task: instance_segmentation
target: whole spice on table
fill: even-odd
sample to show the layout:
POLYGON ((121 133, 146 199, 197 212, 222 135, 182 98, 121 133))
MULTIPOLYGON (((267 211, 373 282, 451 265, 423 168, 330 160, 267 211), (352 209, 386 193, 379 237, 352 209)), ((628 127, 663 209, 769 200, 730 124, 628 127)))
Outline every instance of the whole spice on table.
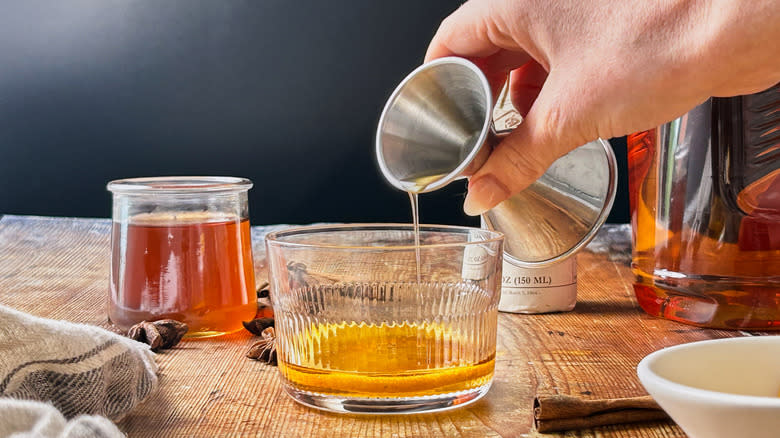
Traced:
POLYGON ((271 304, 270 297, 269 282, 265 282, 256 290, 257 300, 257 310, 255 318, 262 318, 264 317, 269 318, 273 318, 273 310, 271 304))
POLYGON ((251 333, 257 336, 261 336, 263 331, 267 328, 274 326, 274 319, 271 317, 261 317, 248 322, 242 322, 245 329, 251 333))
POLYGON ((170 319, 165 319, 151 322, 146 321, 133 325, 128 331, 126 336, 134 340, 150 345, 152 351, 157 351, 171 348, 179 343, 182 338, 188 331, 188 327, 185 323, 170 319))
POLYGON ((263 298, 268 298, 270 294, 270 292, 268 288, 269 287, 269 283, 268 282, 264 282, 258 287, 256 292, 257 296, 258 299, 263 298))
POLYGON ((668 420, 668 416, 650 396, 626 398, 592 400, 563 395, 545 395, 536 397, 534 401, 534 422, 538 432, 547 432, 583 429, 613 424, 623 424, 647 421, 655 421, 668 420))
POLYGON ((275 344, 275 334, 274 327, 266 327, 261 334, 261 339, 252 345, 245 355, 249 358, 262 361, 274 366, 277 366, 277 354, 275 344))

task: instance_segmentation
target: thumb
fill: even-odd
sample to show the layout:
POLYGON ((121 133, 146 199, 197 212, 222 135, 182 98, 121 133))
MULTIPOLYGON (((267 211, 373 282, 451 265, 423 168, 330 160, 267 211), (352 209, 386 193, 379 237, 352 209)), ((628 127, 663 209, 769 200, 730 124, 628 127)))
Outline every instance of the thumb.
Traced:
POLYGON ((482 167, 470 178, 467 196, 464 203, 464 213, 474 216, 480 215, 516 193, 520 192, 540 177, 555 160, 589 140, 580 127, 584 125, 574 104, 576 100, 569 97, 573 88, 567 81, 557 80, 555 72, 551 72, 523 122, 498 144, 482 167))

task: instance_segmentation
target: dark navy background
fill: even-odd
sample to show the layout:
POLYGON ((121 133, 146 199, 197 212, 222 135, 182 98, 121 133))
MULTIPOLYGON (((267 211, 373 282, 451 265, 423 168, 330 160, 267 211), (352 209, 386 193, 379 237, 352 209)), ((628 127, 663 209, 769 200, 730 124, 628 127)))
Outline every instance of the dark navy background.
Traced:
MULTIPOLYGON (((373 135, 382 106, 396 84, 423 59, 426 47, 441 20, 460 4, 459 0, 400 0, 389 2, 346 0, 283 1, 199 0, 6 0, 0 3, 0 213, 101 217, 110 216, 110 197, 104 186, 111 179, 138 176, 197 174, 245 176, 256 182, 249 196, 253 224, 329 221, 410 221, 408 197, 385 184, 375 165, 373 135)), ((477 224, 460 212, 466 183, 457 182, 442 190, 421 197, 421 220, 430 223, 477 224)), ((621 164, 621 190, 610 220, 624 223, 628 219, 625 186, 625 142, 612 140, 621 164)))

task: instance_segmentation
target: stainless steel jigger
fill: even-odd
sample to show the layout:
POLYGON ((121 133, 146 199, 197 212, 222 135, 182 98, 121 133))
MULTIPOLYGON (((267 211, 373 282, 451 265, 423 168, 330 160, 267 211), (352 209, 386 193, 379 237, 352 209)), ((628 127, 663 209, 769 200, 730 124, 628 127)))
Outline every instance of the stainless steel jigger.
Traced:
MULTIPOLYGON (((380 118, 376 140, 377 159, 384 177, 394 186, 404 191, 422 193, 439 189, 452 181, 472 174, 484 164, 493 146, 512 129, 496 131, 494 124, 494 102, 487 79, 478 67, 463 58, 449 57, 435 60, 418 67, 403 80, 391 95, 380 118)), ((482 226, 505 233, 504 281, 502 303, 505 295, 533 296, 531 287, 553 289, 557 285, 576 289, 576 266, 573 255, 591 240, 608 215, 615 197, 617 176, 616 160, 609 143, 599 139, 579 147, 555 161, 545 174, 527 188, 482 215, 482 226), (557 281, 547 274, 566 270, 565 280, 557 281), (517 273, 516 278, 506 276, 509 271, 517 273), (539 271, 540 267, 554 271, 539 271)), ((529 312, 568 310, 562 301, 548 310, 525 308, 521 305, 506 311, 529 312)))

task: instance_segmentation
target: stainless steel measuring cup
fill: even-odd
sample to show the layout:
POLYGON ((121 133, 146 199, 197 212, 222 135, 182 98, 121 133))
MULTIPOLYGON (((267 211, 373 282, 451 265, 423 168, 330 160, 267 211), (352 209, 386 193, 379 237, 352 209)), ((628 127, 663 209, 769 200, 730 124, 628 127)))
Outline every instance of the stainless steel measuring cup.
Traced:
MULTIPOLYGON (((418 67, 401 82, 389 99, 381 115, 376 136, 376 148, 378 163, 385 178, 394 186, 404 191, 421 193, 436 190, 456 179, 464 178, 477 170, 486 160, 492 147, 512 129, 497 131, 494 126, 494 103, 488 80, 477 66, 464 58, 448 57, 435 60, 418 67)), ((616 193, 617 169, 614 154, 606 141, 600 139, 581 146, 554 162, 544 175, 526 189, 482 215, 483 224, 488 228, 505 233, 505 258, 521 267, 543 267, 557 263, 575 253, 590 241, 609 213, 616 193)))
MULTIPOLYGON (((581 146, 560 158, 536 181, 527 188, 482 215, 483 227, 505 233, 501 299, 497 308, 502 311, 520 313, 541 313, 572 310, 575 306, 577 293, 576 252, 590 241, 607 217, 615 196, 617 172, 615 157, 608 143, 600 139, 581 146)), ((455 180, 472 174, 481 167, 500 138, 520 123, 521 117, 514 109, 495 108, 489 83, 479 68, 465 59, 451 57, 435 60, 419 67, 405 78, 390 97, 380 118, 376 140, 377 159, 383 175, 394 186, 404 191, 420 193, 436 190, 455 180)))

